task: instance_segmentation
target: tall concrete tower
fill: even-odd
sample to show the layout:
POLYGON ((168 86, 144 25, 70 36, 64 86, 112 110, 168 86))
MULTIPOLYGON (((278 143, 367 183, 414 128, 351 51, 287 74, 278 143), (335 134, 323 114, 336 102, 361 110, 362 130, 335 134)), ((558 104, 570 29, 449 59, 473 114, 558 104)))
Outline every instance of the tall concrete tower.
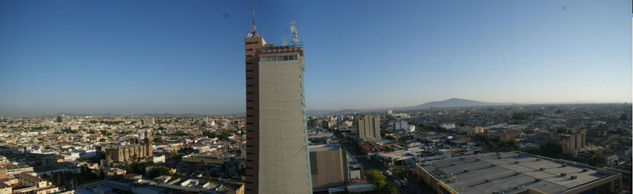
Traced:
POLYGON ((246 148, 246 193, 311 193, 311 184, 307 150, 307 134, 304 110, 305 108, 304 95, 303 74, 305 67, 304 63, 303 48, 298 42, 288 45, 276 46, 271 44, 267 44, 257 31, 253 12, 253 22, 251 30, 245 38, 246 104, 246 135, 247 139, 246 148))
POLYGON ((147 129, 146 131, 145 138, 144 147, 145 145, 145 156, 148 157, 152 157, 153 155, 153 143, 151 135, 151 129, 147 129))

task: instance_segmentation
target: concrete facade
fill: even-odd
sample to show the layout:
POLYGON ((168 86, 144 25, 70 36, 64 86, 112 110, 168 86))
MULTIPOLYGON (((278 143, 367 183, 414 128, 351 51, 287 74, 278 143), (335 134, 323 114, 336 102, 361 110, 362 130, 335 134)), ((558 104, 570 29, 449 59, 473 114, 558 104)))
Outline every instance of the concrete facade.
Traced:
POLYGON ((357 134, 359 139, 365 139, 370 140, 377 139, 381 139, 380 130, 380 118, 379 116, 367 115, 362 115, 357 121, 357 134))
POLYGON ((12 194, 12 188, 11 186, 6 184, 2 182, 0 182, 0 194, 12 194))
POLYGON ((563 152, 569 154, 577 155, 578 151, 585 147, 586 143, 586 129, 577 129, 575 130, 571 130, 571 133, 567 134, 561 134, 560 137, 560 143, 563 149, 563 152))
POLYGON ((0 179, 8 178, 7 173, 7 169, 5 168, 0 168, 0 179))
POLYGON ((297 45, 285 46, 274 46, 266 43, 253 25, 251 31, 245 39, 246 71, 246 135, 247 139, 246 148, 246 193, 311 193, 311 185, 307 149, 307 133, 304 110, 305 106, 303 83, 303 73, 305 69, 302 47, 297 45))
POLYGON ((343 153, 341 148, 339 144, 327 144, 323 145, 314 145, 309 147, 310 153, 310 160, 311 172, 312 186, 314 190, 321 190, 333 187, 344 185, 345 183, 343 159, 343 153))
POLYGON ((124 162, 129 161, 146 158, 151 158, 153 155, 153 148, 151 134, 151 130, 148 129, 146 132, 146 137, 144 140, 143 144, 138 144, 123 146, 112 148, 107 148, 105 153, 106 161, 111 162, 124 162))

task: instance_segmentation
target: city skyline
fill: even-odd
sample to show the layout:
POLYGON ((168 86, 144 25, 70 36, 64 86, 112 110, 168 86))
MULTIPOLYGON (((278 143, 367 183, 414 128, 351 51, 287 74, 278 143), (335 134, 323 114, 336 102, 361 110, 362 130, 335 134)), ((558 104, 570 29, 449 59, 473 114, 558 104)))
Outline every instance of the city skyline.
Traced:
MULTIPOLYGON (((594 2, 555 2, 537 1, 478 5, 474 3, 416 2, 412 4, 375 2, 364 4, 324 4, 278 3, 258 4, 258 30, 273 43, 281 42, 281 37, 290 37, 286 21, 297 19, 300 36, 311 55, 305 59, 310 65, 306 72, 306 105, 308 109, 361 109, 411 106, 455 97, 489 102, 510 103, 631 102, 631 57, 629 21, 631 15, 623 15, 619 9, 630 9, 630 1, 594 2)), ((242 49, 242 39, 250 21, 250 2, 211 2, 193 1, 185 4, 161 1, 148 7, 147 2, 83 2, 79 3, 2 1, 0 5, 0 101, 0 115, 48 114, 62 112, 85 113, 231 113, 244 112, 244 83, 242 49)))

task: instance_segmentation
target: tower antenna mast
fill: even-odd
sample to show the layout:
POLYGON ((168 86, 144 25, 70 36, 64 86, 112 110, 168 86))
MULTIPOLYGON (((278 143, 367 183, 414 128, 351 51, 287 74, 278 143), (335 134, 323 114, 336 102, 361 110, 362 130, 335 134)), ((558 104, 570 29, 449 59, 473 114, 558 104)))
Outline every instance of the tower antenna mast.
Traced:
POLYGON ((259 37, 259 35, 256 28, 255 23, 255 8, 253 4, 252 9, 252 26, 251 30, 247 36, 248 37, 252 38, 257 37, 259 37))
POLYGON ((254 29, 255 27, 255 8, 253 4, 252 9, 252 25, 254 29))
POLYGON ((290 28, 292 37, 291 41, 293 45, 297 45, 299 42, 299 38, 296 28, 296 22, 297 21, 293 20, 290 23, 290 28))

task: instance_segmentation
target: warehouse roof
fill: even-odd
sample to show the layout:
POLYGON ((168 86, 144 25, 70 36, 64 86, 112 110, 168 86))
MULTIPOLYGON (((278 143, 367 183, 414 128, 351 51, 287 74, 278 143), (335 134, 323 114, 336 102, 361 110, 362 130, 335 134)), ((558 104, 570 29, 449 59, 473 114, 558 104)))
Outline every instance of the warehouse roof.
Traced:
POLYGON ((529 188, 546 193, 558 193, 576 188, 591 183, 620 176, 618 173, 596 168, 585 164, 564 160, 554 159, 521 152, 506 152, 504 153, 490 153, 451 158, 449 159, 429 162, 419 165, 425 170, 434 177, 450 186, 452 189, 460 193, 489 193, 500 192, 513 193, 526 190, 529 188))

